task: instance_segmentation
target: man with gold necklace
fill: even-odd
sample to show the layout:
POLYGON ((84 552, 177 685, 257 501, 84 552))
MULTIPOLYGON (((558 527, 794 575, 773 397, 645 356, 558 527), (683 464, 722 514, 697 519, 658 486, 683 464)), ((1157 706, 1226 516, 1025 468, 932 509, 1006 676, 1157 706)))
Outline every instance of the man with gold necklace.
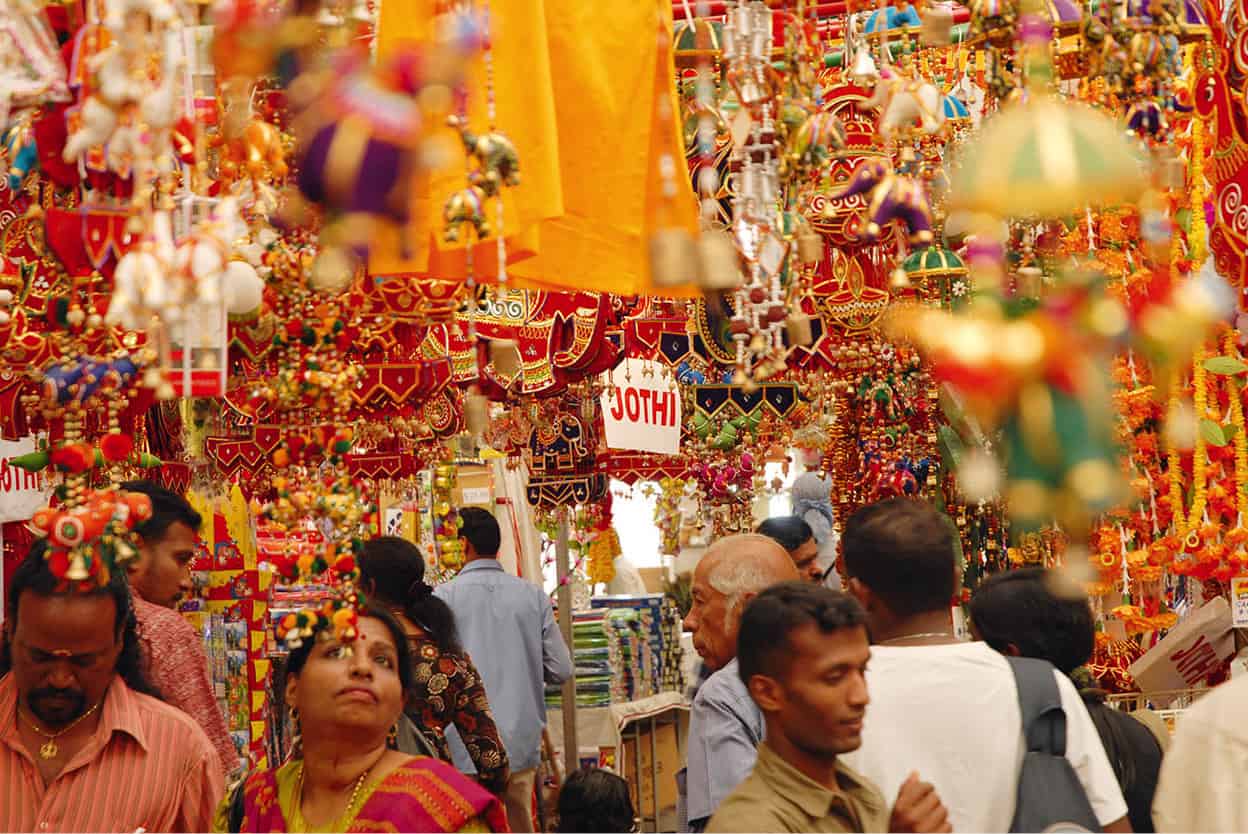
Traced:
POLYGON ((57 553, 46 559, 48 542, 38 541, 18 569, 8 589, 0 663, 0 773, 0 831, 201 831, 209 828, 214 808, 224 790, 216 753, 201 728, 184 713, 153 698, 141 676, 132 602, 123 571, 102 570, 89 580, 70 579, 57 553))

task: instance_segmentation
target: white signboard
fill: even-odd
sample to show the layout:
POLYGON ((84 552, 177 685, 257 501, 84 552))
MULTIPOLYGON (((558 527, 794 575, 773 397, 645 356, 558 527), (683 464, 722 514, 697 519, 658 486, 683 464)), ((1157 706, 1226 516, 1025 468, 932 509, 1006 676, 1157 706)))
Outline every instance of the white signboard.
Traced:
POLYGON ((666 366, 637 359, 626 359, 610 373, 610 384, 601 396, 601 402, 608 448, 668 454, 678 454, 681 428, 681 397, 666 366))
POLYGON ((37 451, 37 439, 32 436, 16 441, 0 440, 0 522, 24 521, 30 518, 36 510, 48 503, 49 490, 44 472, 31 473, 9 464, 9 459, 37 451))
MULTIPOLYGON (((1150 694, 1191 688, 1218 668, 1234 651, 1231 608, 1223 597, 1218 596, 1181 620, 1168 632, 1167 636, 1131 665, 1129 670, 1143 693, 1150 694)), ((1169 703, 1170 695, 1155 699, 1160 703, 1169 703)))

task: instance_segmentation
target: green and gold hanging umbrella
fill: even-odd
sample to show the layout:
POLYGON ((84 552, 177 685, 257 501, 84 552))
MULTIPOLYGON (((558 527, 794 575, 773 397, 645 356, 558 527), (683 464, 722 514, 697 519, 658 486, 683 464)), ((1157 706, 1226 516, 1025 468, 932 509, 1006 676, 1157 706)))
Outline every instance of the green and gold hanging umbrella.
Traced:
POLYGON ((1027 96, 1027 100, 1013 104, 986 122, 980 136, 964 150, 955 166, 949 198, 949 210, 980 212, 1001 217, 1016 216, 1058 217, 1082 211, 1088 206, 1108 206, 1135 200, 1147 186, 1146 165, 1116 121, 1086 105, 1043 94, 1027 96))

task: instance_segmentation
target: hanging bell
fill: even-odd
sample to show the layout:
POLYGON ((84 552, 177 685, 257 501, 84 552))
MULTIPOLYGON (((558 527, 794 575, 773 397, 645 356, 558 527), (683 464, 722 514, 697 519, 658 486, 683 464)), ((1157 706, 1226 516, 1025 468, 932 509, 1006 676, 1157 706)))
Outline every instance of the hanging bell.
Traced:
POLYGON ((722 291, 734 289, 740 286, 742 282, 739 259, 736 247, 729 233, 717 230, 703 232, 697 243, 700 263, 699 278, 698 283, 705 291, 722 291))
POLYGON ((72 581, 82 581, 88 579, 90 575, 86 563, 85 559, 81 554, 74 552, 70 557, 68 567, 65 574, 65 579, 72 581))
POLYGON ((1016 291, 1019 297, 1026 298, 1038 298, 1041 294, 1043 279, 1042 269, 1032 266, 1018 268, 1016 275, 1016 291))
POLYGON ((813 327, 810 317, 800 312, 793 312, 787 318, 785 324, 786 337, 790 346, 806 347, 813 343, 813 327))
POLYGON ((797 254, 800 261, 804 264, 809 265, 818 263, 824 257, 824 240, 807 222, 803 220, 796 234, 797 254))
POLYGON ((466 432, 473 437, 480 435, 488 427, 489 419, 489 401, 483 394, 473 393, 465 396, 463 409, 466 432))
POLYGON ((495 373, 509 379, 514 378, 521 371, 521 358, 517 343, 509 338, 489 341, 489 354, 495 373))
POLYGON ((683 228, 664 228, 656 231, 650 238, 649 249, 651 283, 657 287, 671 287, 696 284, 698 277, 698 251, 692 236, 683 228))
POLYGON ((941 47, 950 45, 952 41, 953 16, 951 10, 946 7, 929 4, 922 17, 919 37, 921 45, 932 47, 941 47))

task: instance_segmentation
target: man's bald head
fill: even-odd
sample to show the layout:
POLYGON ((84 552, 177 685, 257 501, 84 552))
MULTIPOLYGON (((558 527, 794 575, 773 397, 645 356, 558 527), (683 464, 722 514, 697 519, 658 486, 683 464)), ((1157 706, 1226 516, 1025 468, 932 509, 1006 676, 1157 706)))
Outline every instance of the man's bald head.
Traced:
POLYGON ((726 595, 756 594, 775 584, 800 578, 791 557, 774 539, 764 535, 751 533, 728 536, 720 539, 709 548, 698 566, 698 571, 704 571, 711 585, 726 595))
POLYGON ((766 588, 781 582, 800 579, 790 555, 770 537, 757 534, 743 534, 723 537, 710 546, 694 571, 693 605, 685 621, 685 628, 694 632, 694 646, 711 668, 720 669, 735 657, 737 631, 741 612, 748 601, 766 588))

